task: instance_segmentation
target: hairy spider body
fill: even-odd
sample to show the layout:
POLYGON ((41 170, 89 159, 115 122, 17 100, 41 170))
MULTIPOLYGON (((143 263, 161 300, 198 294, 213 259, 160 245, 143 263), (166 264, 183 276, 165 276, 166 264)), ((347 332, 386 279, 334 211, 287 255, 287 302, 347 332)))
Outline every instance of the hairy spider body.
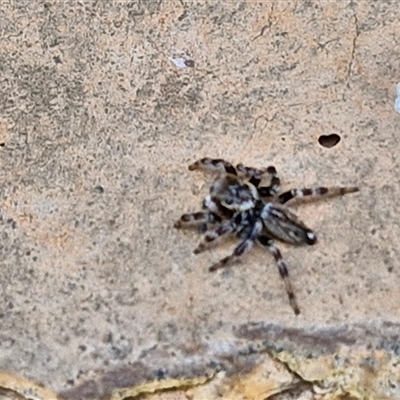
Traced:
POLYGON ((235 167, 227 161, 220 159, 203 158, 189 166, 189 170, 204 170, 218 173, 218 178, 210 185, 210 192, 203 201, 203 211, 183 215, 175 224, 176 228, 198 226, 205 234, 203 240, 194 251, 196 255, 224 238, 234 234, 241 240, 232 253, 209 268, 211 272, 237 261, 257 243, 268 250, 276 261, 280 275, 283 280, 290 304, 296 315, 300 313, 296 298, 289 279, 288 269, 279 249, 274 245, 274 240, 279 240, 293 245, 314 244, 317 239, 315 233, 304 224, 285 204, 292 199, 307 196, 314 197, 342 195, 359 191, 357 187, 336 187, 328 188, 322 187, 311 189, 292 189, 279 195, 280 183, 275 167, 271 166, 263 169, 256 169, 239 164, 235 167), (268 175, 269 181, 268 187, 259 185, 268 175))

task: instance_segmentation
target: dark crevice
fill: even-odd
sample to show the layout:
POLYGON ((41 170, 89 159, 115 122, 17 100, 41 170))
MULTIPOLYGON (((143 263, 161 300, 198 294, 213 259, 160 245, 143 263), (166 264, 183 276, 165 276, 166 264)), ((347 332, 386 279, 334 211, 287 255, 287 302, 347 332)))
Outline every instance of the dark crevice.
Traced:
POLYGON ((318 139, 319 144, 324 147, 329 148, 331 148, 335 146, 339 143, 341 139, 339 135, 335 134, 332 134, 328 135, 321 135, 318 139))

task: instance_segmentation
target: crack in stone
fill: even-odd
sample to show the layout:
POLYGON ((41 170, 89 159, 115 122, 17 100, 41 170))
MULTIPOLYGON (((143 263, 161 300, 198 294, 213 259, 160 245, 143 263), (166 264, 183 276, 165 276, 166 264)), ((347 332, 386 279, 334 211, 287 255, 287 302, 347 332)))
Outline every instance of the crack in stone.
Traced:
POLYGON ((350 80, 353 64, 354 62, 357 40, 360 34, 357 15, 354 12, 353 17, 354 17, 355 31, 355 35, 353 38, 352 43, 351 56, 348 64, 347 79, 347 86, 349 89, 350 85, 350 80))
POLYGON ((268 23, 261 28, 260 33, 251 40, 252 41, 253 41, 264 35, 265 31, 271 27, 272 25, 272 17, 274 10, 275 3, 274 5, 274 2, 271 6, 271 8, 270 12, 268 16, 268 23))

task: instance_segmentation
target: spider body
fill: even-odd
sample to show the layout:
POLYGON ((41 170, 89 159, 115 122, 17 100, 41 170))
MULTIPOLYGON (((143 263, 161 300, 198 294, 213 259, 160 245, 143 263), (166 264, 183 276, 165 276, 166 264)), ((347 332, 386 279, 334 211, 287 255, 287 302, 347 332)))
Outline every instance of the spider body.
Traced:
POLYGON ((257 243, 268 250, 276 261, 280 275, 283 280, 290 304, 296 315, 300 312, 289 278, 288 268, 279 250, 274 244, 274 240, 279 240, 293 245, 314 244, 317 239, 315 233, 304 224, 285 204, 296 197, 310 196, 315 197, 341 195, 358 191, 357 187, 335 187, 329 188, 321 187, 313 189, 292 189, 279 195, 280 187, 280 181, 275 168, 271 166, 263 169, 256 169, 239 164, 235 167, 228 162, 221 159, 204 158, 189 166, 189 170, 204 170, 218 173, 218 178, 210 185, 210 192, 203 202, 203 211, 182 215, 175 225, 176 228, 198 226, 204 234, 204 239, 193 252, 197 254, 226 237, 235 234, 240 241, 231 254, 210 267, 209 271, 214 271, 237 261, 257 243), (266 186, 259 185, 267 176, 270 183, 266 186))

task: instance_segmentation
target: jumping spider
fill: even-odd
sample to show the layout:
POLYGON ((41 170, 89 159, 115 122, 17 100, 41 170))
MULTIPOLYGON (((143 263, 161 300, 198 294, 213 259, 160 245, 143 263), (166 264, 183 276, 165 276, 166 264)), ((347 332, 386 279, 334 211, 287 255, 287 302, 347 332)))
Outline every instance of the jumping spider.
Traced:
POLYGON ((275 239, 294 245, 315 244, 317 239, 315 233, 302 222, 297 217, 285 204, 296 197, 311 196, 329 196, 342 195, 359 191, 358 187, 320 187, 312 189, 292 189, 280 194, 280 182, 275 167, 271 166, 263 169, 256 169, 239 164, 235 167, 227 161, 220 159, 203 158, 189 166, 189 170, 199 170, 217 172, 219 177, 211 184, 210 193, 203 201, 203 211, 187 214, 183 214, 174 226, 178 228, 197 226, 205 234, 204 239, 193 252, 197 255, 219 240, 228 236, 234 234, 241 240, 231 254, 210 267, 208 271, 214 271, 238 260, 253 247, 255 241, 269 251, 276 261, 280 275, 283 280, 290 304, 296 316, 301 313, 290 282, 287 265, 283 259, 280 250, 273 244, 275 239), (269 176, 269 186, 260 186, 261 182, 269 176))

